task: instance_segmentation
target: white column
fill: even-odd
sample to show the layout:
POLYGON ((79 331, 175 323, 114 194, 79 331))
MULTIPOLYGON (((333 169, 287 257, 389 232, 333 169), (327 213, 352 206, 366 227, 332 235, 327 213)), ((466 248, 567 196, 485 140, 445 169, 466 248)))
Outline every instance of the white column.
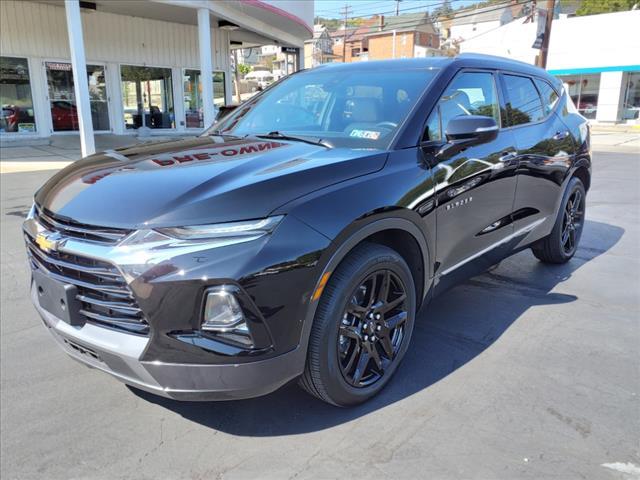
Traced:
POLYGON ((122 135, 127 133, 125 126, 124 119, 123 97, 121 79, 120 68, 117 63, 107 63, 106 76, 107 86, 109 93, 109 110, 111 117, 111 129, 114 134, 118 135, 122 135))
POLYGON ((95 153, 95 146, 88 87, 87 72, 85 57, 84 44, 79 2, 78 0, 65 0, 65 7, 73 73, 76 107, 79 123, 82 157, 95 153))
POLYGON ((48 85, 44 66, 43 59, 39 58, 29 58, 29 69, 33 106, 37 133, 39 137, 48 137, 51 135, 52 125, 50 106, 47 93, 48 85))
POLYGON ((202 87, 204 126, 206 128, 210 127, 213 123, 215 117, 213 97, 212 61, 211 46, 210 13, 207 8, 202 8, 198 10, 199 53, 200 57, 200 80, 202 87))
POLYGON ((596 120, 600 122, 614 122, 618 121, 623 92, 623 81, 624 75, 622 71, 615 71, 611 72, 602 72, 600 78, 597 107, 596 120))
POLYGON ((172 70, 173 85, 174 113, 176 129, 178 131, 185 131, 186 127, 186 116, 184 106, 184 86, 183 69, 179 67, 173 67, 172 70))

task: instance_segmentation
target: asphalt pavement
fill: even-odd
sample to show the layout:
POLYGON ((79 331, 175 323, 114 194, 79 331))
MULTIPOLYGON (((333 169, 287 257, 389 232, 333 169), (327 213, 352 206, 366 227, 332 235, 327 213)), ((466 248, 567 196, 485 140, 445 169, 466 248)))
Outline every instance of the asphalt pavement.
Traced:
POLYGON ((0 174, 1 199, 0 442, 0 477, 4 479, 279 479, 283 478, 396 479, 640 479, 640 154, 597 152, 594 159, 593 185, 588 197, 586 228, 576 257, 564 266, 541 265, 528 250, 502 262, 498 267, 449 291, 420 313, 412 345, 396 377, 379 397, 356 409, 338 409, 324 404, 291 385, 265 397, 245 401, 214 403, 180 403, 133 391, 105 374, 86 368, 66 356, 56 345, 27 299, 29 276, 20 228, 34 192, 54 171, 0 174))

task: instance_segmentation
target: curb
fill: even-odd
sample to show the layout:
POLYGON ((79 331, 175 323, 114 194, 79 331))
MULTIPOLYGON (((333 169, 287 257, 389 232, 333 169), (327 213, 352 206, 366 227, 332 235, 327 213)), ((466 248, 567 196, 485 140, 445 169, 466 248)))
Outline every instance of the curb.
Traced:
POLYGON ((0 164, 0 174, 16 173, 51 170, 59 170, 73 163, 73 161, 38 161, 34 162, 22 161, 2 161, 0 164))

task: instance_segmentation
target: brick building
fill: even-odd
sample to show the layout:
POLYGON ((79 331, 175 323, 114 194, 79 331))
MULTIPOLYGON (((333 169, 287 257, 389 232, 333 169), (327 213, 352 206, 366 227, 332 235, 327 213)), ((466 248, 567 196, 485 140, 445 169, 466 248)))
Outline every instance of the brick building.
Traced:
POLYGON ((375 60, 397 58, 406 58, 423 57, 440 55, 439 45, 439 36, 430 20, 428 12, 405 14, 392 17, 380 16, 378 25, 370 30, 365 36, 368 46, 368 59, 375 60))
POLYGON ((335 31, 330 34, 333 42, 333 53, 335 57, 334 61, 349 63, 355 61, 367 60, 368 42, 366 36, 374 26, 379 25, 381 17, 376 15, 369 19, 365 19, 358 27, 348 27, 346 30, 342 29, 335 31))
POLYGON ((336 57, 334 61, 343 62, 343 54, 346 63, 355 61, 434 56, 441 54, 439 48, 439 36, 431 21, 428 12, 422 12, 389 17, 377 15, 365 20, 357 27, 350 27, 346 30, 340 29, 330 34, 333 41, 333 52, 336 57))

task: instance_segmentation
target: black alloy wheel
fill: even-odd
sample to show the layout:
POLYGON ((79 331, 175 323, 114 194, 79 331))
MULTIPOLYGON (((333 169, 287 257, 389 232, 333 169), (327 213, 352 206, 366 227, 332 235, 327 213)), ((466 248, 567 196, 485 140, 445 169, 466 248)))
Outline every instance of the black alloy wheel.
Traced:
POLYGON ((397 276, 389 270, 381 270, 370 274, 355 290, 344 312, 338 334, 338 353, 341 372, 347 382, 355 387, 366 387, 380 380, 396 358, 404 335, 405 323, 408 317, 407 308, 407 296, 402 283, 397 276))
POLYGON ((585 197, 580 189, 576 189, 571 195, 564 209, 562 233, 561 239, 562 247, 566 255, 573 255, 576 249, 582 231, 585 208, 584 207, 584 199, 585 197))
POLYGON ((561 264, 570 260, 576 253, 585 223, 586 201, 586 192, 583 184, 579 178, 573 176, 568 183, 554 226, 550 234, 540 240, 532 247, 532 251, 537 258, 544 263, 561 264))
POLYGON ((385 387, 397 369, 408 348, 414 326, 417 300, 414 279, 410 269, 401 255, 390 248, 379 244, 362 243, 346 256, 332 274, 318 303, 310 333, 306 366, 299 383, 308 392, 326 402, 339 406, 350 406, 362 403, 375 395, 385 387))

